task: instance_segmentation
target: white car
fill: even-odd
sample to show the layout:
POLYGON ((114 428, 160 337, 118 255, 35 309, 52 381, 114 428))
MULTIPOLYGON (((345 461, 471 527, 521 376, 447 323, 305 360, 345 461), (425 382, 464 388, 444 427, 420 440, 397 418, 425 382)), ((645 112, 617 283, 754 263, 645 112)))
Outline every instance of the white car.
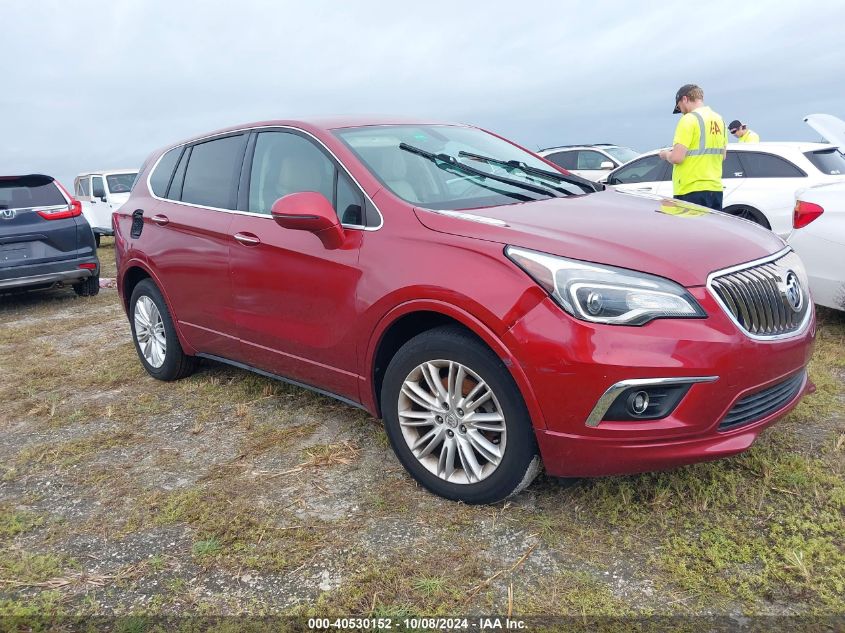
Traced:
POLYGON ((572 173, 587 179, 595 181, 605 177, 608 172, 636 158, 640 153, 630 148, 611 144, 598 144, 594 145, 572 145, 549 148, 538 151, 539 155, 572 173))
POLYGON ((131 188, 137 174, 137 169, 88 172, 78 175, 74 182, 74 195, 81 202, 83 214, 93 230, 97 246, 100 246, 100 239, 102 235, 113 235, 113 231, 111 217, 113 212, 128 200, 131 188))
MULTIPOLYGON (((810 186, 845 181, 845 160, 837 147, 829 144, 800 142, 760 142, 728 145, 726 158, 723 164, 723 181, 724 187, 723 210, 727 213, 755 222, 786 238, 792 229, 792 216, 796 190, 810 186)), ((602 181, 620 190, 672 197, 673 189, 671 178, 672 165, 659 159, 657 149, 611 172, 602 181)))
MULTIPOLYGON (((806 188, 797 192, 794 213, 794 229, 787 240, 804 262, 809 279, 811 293, 815 303, 834 309, 845 311, 845 183, 835 183, 806 188)), ((829 115, 810 115, 805 119, 829 141, 845 150, 845 122, 829 115)), ((845 174, 845 158, 835 166, 845 174)))

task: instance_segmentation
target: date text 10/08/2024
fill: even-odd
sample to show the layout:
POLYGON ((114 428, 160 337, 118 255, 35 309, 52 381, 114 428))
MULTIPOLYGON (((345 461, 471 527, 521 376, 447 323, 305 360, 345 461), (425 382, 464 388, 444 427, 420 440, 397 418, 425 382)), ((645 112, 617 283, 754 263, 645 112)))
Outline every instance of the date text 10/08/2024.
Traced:
POLYGON ((350 618, 309 618, 307 628, 315 630, 445 630, 470 630, 481 631, 504 630, 524 630, 526 626, 525 622, 517 619, 492 617, 458 618, 393 618, 389 617, 367 618, 348 617, 350 618))

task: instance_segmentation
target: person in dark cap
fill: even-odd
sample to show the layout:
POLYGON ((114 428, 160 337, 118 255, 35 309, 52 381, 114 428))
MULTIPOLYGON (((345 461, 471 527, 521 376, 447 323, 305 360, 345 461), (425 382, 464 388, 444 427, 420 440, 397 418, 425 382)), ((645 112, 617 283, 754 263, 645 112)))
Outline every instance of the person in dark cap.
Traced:
POLYGON ((703 103, 703 90, 695 84, 686 84, 676 92, 674 113, 683 114, 676 128, 672 148, 659 151, 659 157, 673 164, 673 194, 675 198, 718 210, 722 208, 723 189, 722 180, 722 163, 726 154, 727 132, 722 117, 703 103))
POLYGON ((729 131, 742 143, 755 143, 760 142, 760 138, 758 134, 747 128, 747 126, 738 120, 733 120, 728 127, 729 131))

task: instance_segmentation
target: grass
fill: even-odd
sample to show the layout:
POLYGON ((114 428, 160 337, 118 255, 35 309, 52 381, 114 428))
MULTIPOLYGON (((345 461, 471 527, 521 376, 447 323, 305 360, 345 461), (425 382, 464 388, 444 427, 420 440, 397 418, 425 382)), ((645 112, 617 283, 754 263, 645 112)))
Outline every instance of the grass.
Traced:
MULTIPOLYGON (((0 365, 15 367, 15 380, 0 379, 0 432, 6 433, 0 452, 0 579, 28 585, 26 590, 0 586, 0 614, 89 613, 230 612, 401 616, 467 613, 563 614, 581 617, 661 613, 845 613, 845 317, 822 310, 810 374, 818 389, 789 416, 769 430, 744 455, 667 472, 581 481, 567 487, 542 479, 525 494, 493 507, 469 507, 436 499, 416 486, 386 454, 386 435, 366 414, 300 389, 228 367, 207 363, 191 378, 167 385, 147 378, 140 367, 113 290, 87 301, 59 293, 0 305, 0 365), (79 540, 113 551, 165 532, 174 544, 139 551, 136 574, 99 589, 83 582, 53 590, 47 583, 84 573, 92 559, 72 551, 79 540), (244 583, 211 591, 194 580, 243 577, 248 575, 269 589, 263 594, 244 583), (74 336, 80 321, 98 323, 125 336, 74 336), (272 583, 285 581, 304 588, 297 605, 278 606, 288 597, 272 583), (321 571, 330 571, 331 590, 318 590, 321 571), (342 418, 343 436, 334 432, 334 418, 342 418), (321 517, 324 504, 342 509, 321 517), (141 594, 147 602, 127 603, 141 594)), ((101 248, 105 277, 110 255, 101 248)), ((125 631, 142 621, 126 620, 125 631)))

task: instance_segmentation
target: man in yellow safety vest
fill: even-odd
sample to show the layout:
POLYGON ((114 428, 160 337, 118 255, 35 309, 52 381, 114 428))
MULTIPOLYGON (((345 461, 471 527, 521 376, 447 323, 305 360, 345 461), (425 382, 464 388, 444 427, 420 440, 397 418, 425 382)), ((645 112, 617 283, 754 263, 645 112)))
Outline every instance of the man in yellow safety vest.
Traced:
POLYGON ((728 127, 729 131, 737 138, 739 142, 746 143, 755 143, 760 142, 760 138, 758 134, 747 128, 747 126, 738 120, 733 120, 728 127))
POLYGON ((673 164, 673 194, 675 198, 721 211, 723 194, 722 175, 722 163, 725 157, 727 141, 727 129, 721 116, 703 103, 703 90, 695 84, 685 84, 676 93, 674 113, 683 114, 676 128, 672 148, 660 151, 659 157, 673 164))

